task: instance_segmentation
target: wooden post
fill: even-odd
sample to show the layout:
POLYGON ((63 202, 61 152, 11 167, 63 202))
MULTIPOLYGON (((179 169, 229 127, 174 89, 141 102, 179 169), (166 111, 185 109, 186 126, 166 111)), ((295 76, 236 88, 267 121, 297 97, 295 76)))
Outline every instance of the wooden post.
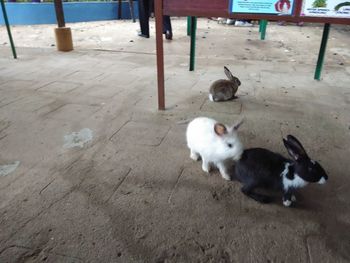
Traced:
POLYGON ((56 13, 56 16, 58 27, 65 27, 64 11, 63 10, 62 0, 54 0, 55 9, 56 13))
POLYGON ((161 110, 165 110, 165 102, 164 79, 164 60, 163 37, 163 0, 155 0, 155 11, 156 33, 156 49, 157 55, 156 53, 157 61, 157 73, 158 93, 158 109, 161 110))
POLYGON ((54 29, 56 42, 56 46, 58 51, 69 51, 73 50, 73 43, 71 30, 70 28, 65 26, 65 21, 62 0, 54 0, 55 9, 57 22, 58 27, 54 29))

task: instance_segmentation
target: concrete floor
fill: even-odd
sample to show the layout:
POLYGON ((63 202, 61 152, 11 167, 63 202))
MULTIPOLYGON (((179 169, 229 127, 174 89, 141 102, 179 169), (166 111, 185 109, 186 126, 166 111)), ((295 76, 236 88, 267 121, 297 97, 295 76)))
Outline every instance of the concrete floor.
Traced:
POLYGON ((323 27, 309 25, 302 27, 269 25, 265 42, 259 40, 258 27, 244 28, 222 25, 206 19, 199 19, 196 72, 188 72, 189 39, 186 35, 186 19, 174 19, 174 41, 165 43, 166 59, 166 112, 157 111, 154 32, 150 40, 136 37, 138 25, 127 21, 98 22, 72 25, 75 51, 67 53, 55 52, 52 26, 14 27, 13 32, 18 49, 19 60, 12 59, 4 27, 0 28, 0 172, 0 262, 350 262, 350 180, 348 176, 350 147, 350 26, 332 27, 321 81, 312 80, 323 27), (329 174, 329 181, 325 186, 313 185, 299 191, 295 208, 284 208, 279 196, 272 204, 262 205, 241 194, 239 182, 225 182, 215 170, 210 177, 201 170, 201 165, 190 159, 185 140, 186 121, 196 116, 210 116, 228 124, 235 120, 244 114, 246 120, 239 133, 246 147, 265 147, 287 155, 281 140, 284 135, 293 134, 301 140, 311 156, 320 162, 329 174), (224 77, 224 64, 241 79, 242 84, 234 101, 223 103, 210 103, 207 98, 208 87, 213 80, 224 77), (74 148, 68 141, 69 135, 77 135, 81 130, 87 141, 73 137, 74 148))

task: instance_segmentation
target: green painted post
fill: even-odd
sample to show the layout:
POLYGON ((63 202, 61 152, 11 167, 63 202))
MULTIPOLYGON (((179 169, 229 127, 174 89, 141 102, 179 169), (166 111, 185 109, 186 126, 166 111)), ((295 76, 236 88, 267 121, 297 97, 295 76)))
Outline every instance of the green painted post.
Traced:
POLYGON ((190 62, 189 71, 194 71, 195 59, 195 54, 196 36, 197 18, 192 16, 191 19, 191 35, 190 58, 190 62))
POLYGON ((261 32, 260 38, 261 40, 265 40, 266 30, 268 21, 266 20, 261 20, 261 28, 260 32, 261 32))
POLYGON ((12 36, 11 32, 7 15, 5 7, 4 0, 0 0, 1 1, 1 5, 3 14, 3 16, 6 26, 10 42, 13 55, 14 59, 18 58, 17 57, 16 51, 12 36))
POLYGON ((190 36, 191 34, 191 18, 189 15, 187 18, 187 36, 190 36))
POLYGON ((324 28, 321 43, 318 57, 314 79, 319 80, 320 80, 321 73, 324 60, 325 50, 326 52, 326 47, 328 39, 330 27, 330 25, 331 24, 328 23, 324 24, 324 28))
POLYGON ((261 32, 262 28, 262 20, 259 20, 259 32, 261 32))

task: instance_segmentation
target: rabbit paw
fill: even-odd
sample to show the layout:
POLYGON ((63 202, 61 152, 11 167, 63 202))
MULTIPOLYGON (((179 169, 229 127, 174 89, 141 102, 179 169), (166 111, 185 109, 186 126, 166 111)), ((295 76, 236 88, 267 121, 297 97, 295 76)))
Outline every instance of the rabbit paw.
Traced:
POLYGON ((283 205, 287 207, 290 207, 292 203, 292 201, 290 200, 283 200, 283 205))
POLYGON ((294 202, 296 202, 296 198, 295 195, 292 195, 291 197, 291 201, 294 202))
POLYGON ((203 162, 202 165, 202 170, 207 173, 211 172, 210 171, 210 167, 208 163, 203 162))
POLYGON ((231 180, 230 176, 226 173, 222 173, 221 175, 223 179, 224 178, 226 180, 230 181, 231 180))
POLYGON ((196 161, 198 161, 200 156, 196 153, 192 151, 191 150, 190 158, 196 161))

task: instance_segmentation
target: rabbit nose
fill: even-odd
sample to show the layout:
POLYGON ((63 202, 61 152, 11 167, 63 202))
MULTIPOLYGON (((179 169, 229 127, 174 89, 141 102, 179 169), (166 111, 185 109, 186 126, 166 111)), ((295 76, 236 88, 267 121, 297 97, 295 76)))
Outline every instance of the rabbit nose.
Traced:
POLYGON ((318 182, 318 184, 325 184, 327 179, 328 178, 322 177, 318 182))

